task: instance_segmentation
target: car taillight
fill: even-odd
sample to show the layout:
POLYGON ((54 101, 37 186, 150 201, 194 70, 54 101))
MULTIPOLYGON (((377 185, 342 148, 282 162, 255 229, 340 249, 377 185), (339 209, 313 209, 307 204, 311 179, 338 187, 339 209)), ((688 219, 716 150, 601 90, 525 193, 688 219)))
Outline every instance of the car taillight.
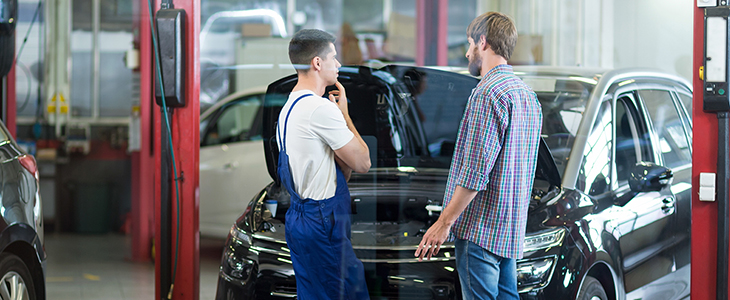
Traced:
POLYGON ((27 155, 27 154, 20 157, 19 156, 19 161, 23 167, 35 176, 36 174, 37 176, 37 165, 35 160, 32 155, 27 155))

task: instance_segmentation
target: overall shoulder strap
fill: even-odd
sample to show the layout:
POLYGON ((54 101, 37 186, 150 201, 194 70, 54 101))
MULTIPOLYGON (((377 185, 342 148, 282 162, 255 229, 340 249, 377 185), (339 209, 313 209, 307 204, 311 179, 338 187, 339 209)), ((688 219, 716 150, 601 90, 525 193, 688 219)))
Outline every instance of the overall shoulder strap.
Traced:
MULTIPOLYGON (((287 127, 288 123, 289 116, 291 112, 294 107, 299 101, 305 97, 310 96, 315 96, 312 94, 306 94, 299 97, 293 102, 288 111, 285 120, 283 134, 279 136, 279 144, 283 146, 281 150, 285 150, 286 148, 285 144, 287 127)), ((280 125, 280 123, 276 125, 280 125)))

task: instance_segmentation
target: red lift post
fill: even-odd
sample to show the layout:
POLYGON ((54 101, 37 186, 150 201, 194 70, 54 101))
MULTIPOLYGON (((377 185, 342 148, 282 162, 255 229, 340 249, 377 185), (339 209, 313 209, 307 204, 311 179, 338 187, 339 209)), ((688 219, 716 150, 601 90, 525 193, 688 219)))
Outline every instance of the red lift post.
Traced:
MULTIPOLYGON (((730 201, 730 199, 718 199, 714 202, 705 202, 699 201, 699 174, 704 172, 717 173, 718 141, 718 119, 716 113, 707 113, 703 111, 703 96, 704 84, 699 75, 699 70, 704 64, 704 9, 695 6, 696 1, 692 1, 694 9, 693 66, 692 80, 693 84, 693 127, 692 206, 691 285, 691 294, 693 299, 718 299, 716 294, 717 280, 717 259, 718 201, 730 201)), ((724 289, 728 288, 728 279, 724 278, 724 289)))
MULTIPOLYGON (((171 185, 171 233, 170 258, 174 260, 177 209, 179 209, 180 223, 179 246, 177 257, 177 270, 171 299, 199 299, 199 232, 198 228, 199 186, 199 81, 199 56, 198 33, 200 29, 200 0, 174 0, 174 8, 185 10, 186 16, 184 27, 185 67, 184 73, 186 85, 184 92, 187 103, 185 107, 175 109, 170 120, 173 147, 175 155, 178 176, 183 179, 179 181, 180 207, 176 206, 174 181, 171 185)), ((140 93, 142 145, 138 159, 135 159, 135 184, 139 189, 139 197, 133 200, 133 209, 135 209, 135 222, 139 222, 135 230, 133 253, 133 258, 144 258, 145 252, 149 250, 145 241, 149 237, 145 227, 149 219, 153 219, 155 245, 160 245, 160 180, 161 176, 160 139, 163 120, 159 107, 154 104, 154 94, 155 67, 153 46, 150 29, 147 0, 139 0, 140 93), (154 179, 151 175, 150 164, 154 169, 154 179), (154 213, 148 210, 154 206, 154 213)), ((156 299, 168 298, 160 295, 160 246, 155 246, 156 299)), ((161 5, 160 1, 153 1, 153 12, 159 10, 161 5)))
POLYGON ((417 27, 416 38, 416 65, 421 66, 444 66, 448 65, 448 45, 447 41, 448 29, 448 0, 420 0, 416 2, 416 23, 417 27))
POLYGON ((140 60, 138 69, 140 81, 140 109, 139 113, 140 123, 140 150, 131 153, 132 175, 131 185, 132 189, 131 210, 131 231, 132 239, 131 260, 137 262, 144 262, 152 260, 152 240, 154 236, 154 202, 155 180, 154 173, 156 168, 154 164, 155 153, 152 141, 153 128, 152 117, 153 106, 152 97, 153 93, 152 86, 153 71, 152 48, 147 0, 138 0, 133 9, 137 17, 135 27, 138 33, 134 42, 140 53, 140 60))

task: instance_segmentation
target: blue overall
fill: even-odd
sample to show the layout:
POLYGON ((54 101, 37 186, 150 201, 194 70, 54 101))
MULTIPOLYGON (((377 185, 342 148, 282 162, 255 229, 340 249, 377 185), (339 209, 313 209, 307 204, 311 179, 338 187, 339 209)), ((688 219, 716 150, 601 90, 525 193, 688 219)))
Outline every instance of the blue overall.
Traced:
POLYGON ((345 178, 338 165, 336 169, 337 177, 336 193, 333 197, 324 200, 302 199, 295 190, 285 143, 288 120, 292 108, 308 94, 295 99, 286 115, 283 133, 279 140, 281 147, 279 154, 278 172, 281 183, 285 186, 291 196, 290 206, 286 214, 285 231, 286 241, 290 250, 296 281, 298 300, 334 300, 347 299, 351 300, 370 299, 365 282, 363 263, 355 256, 351 242, 350 203, 351 199, 345 178))

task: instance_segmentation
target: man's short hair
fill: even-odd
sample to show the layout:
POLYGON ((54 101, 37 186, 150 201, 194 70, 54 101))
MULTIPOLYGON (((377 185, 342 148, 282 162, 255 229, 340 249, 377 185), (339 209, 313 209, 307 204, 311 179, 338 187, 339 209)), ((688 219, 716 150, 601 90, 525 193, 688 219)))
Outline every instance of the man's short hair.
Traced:
POLYGON ((288 51, 290 60, 297 72, 308 72, 310 64, 313 58, 318 56, 324 58, 330 51, 330 44, 334 44, 336 39, 334 35, 318 29, 304 29, 297 32, 290 41, 288 51))
POLYGON ((472 21, 467 28, 467 36, 472 38, 475 44, 479 43, 481 36, 485 36, 487 44, 489 44, 494 52, 509 61, 516 44, 518 35, 516 28, 513 22, 507 15, 496 12, 489 12, 479 16, 472 21))

